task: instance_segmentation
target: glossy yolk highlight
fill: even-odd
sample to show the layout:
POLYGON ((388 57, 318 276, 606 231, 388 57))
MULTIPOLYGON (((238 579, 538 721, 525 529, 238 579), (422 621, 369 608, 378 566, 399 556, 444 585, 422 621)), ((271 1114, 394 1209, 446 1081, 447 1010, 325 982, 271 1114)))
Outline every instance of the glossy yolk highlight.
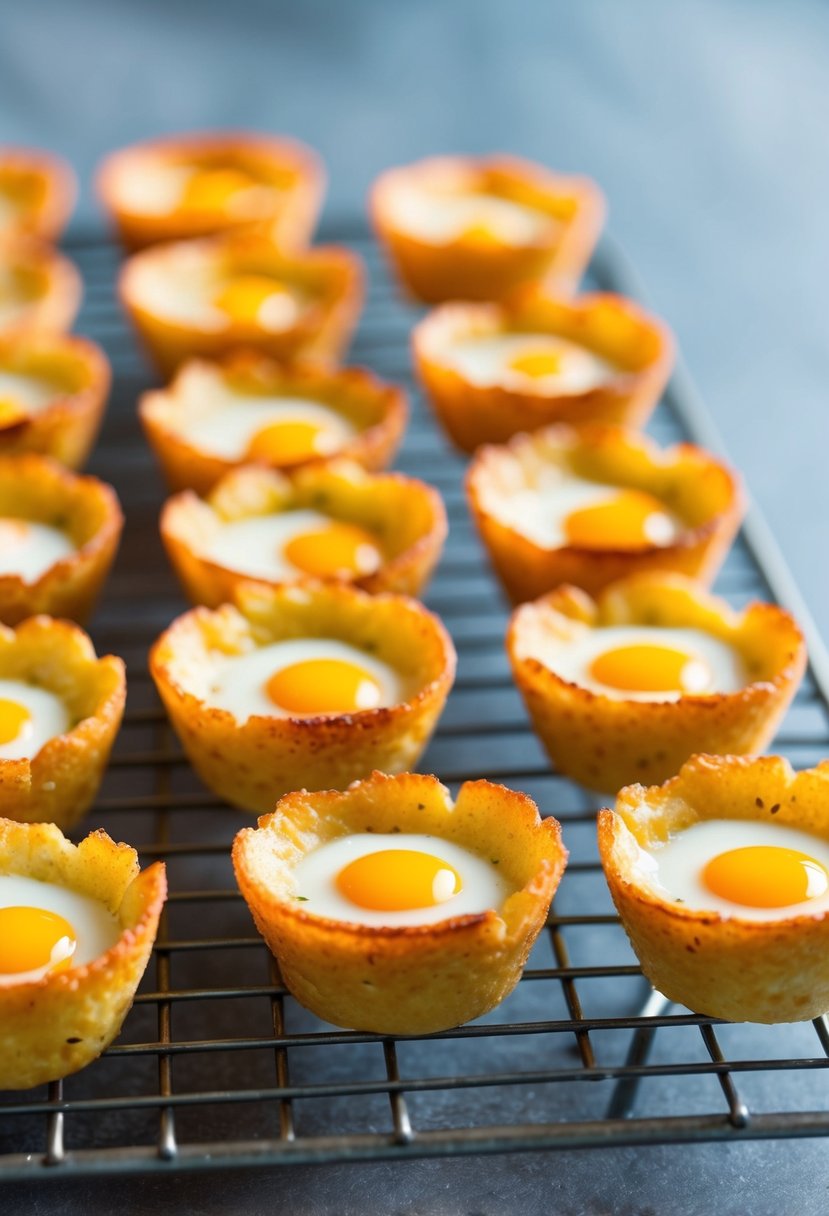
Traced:
POLYGON ((382 689, 375 677, 357 664, 338 659, 310 659, 291 664, 274 673, 265 685, 267 694, 275 705, 291 714, 310 715, 326 713, 348 713, 375 708, 382 702, 382 689))
POLYGON ((594 680, 611 688, 623 691, 698 693, 704 691, 710 680, 710 669, 702 660, 684 651, 670 647, 650 644, 632 644, 615 648, 598 655, 590 664, 589 674, 594 680))
POLYGON ((28 539, 30 530, 28 525, 25 521, 14 519, 0 518, 0 552, 8 552, 24 545, 28 539))
POLYGON ((620 549, 635 548, 655 543, 664 543, 671 539, 672 525, 662 503, 653 496, 639 490, 624 490, 610 498, 575 510, 563 519, 562 526, 567 543, 578 547, 620 549))
POLYGON ((284 314, 291 316, 295 310, 294 300, 290 291, 275 279, 265 275, 253 274, 243 274, 233 278, 223 285, 214 297, 214 304, 236 322, 249 325, 262 324, 268 326, 269 318, 284 314))
POLYGON ((24 728, 31 720, 31 713, 25 706, 8 699, 0 698, 0 744, 7 744, 18 738, 24 728))
POLYGON ((295 566, 307 574, 320 578, 341 577, 358 577, 375 571, 381 563, 382 556, 374 537, 366 530, 356 525, 334 521, 326 526, 294 536, 285 545, 283 551, 285 557, 295 566))
POLYGON ((253 181, 246 173, 234 168, 199 169, 187 180, 181 196, 181 205, 188 210, 213 212, 225 209, 236 194, 251 187, 253 181))
POLYGON ((46 968, 50 972, 68 968, 77 945, 75 931, 69 922, 54 912, 36 908, 11 906, 0 909, 0 975, 13 975, 46 968))
POLYGON ((823 895, 829 887, 829 873, 820 862, 800 851, 782 847, 764 845, 743 847, 728 851, 713 858, 706 864, 701 875, 702 881, 711 893, 737 904, 755 908, 778 908, 803 902, 823 895))
POLYGON ((557 375, 562 371, 563 358, 560 353, 551 349, 547 349, 543 348, 525 350, 511 358, 507 365, 509 369, 515 371, 532 378, 538 378, 557 375))
POLYGON ((247 456, 252 459, 264 460, 273 464, 290 464, 313 458, 323 453, 326 430, 318 424, 299 419, 292 420, 287 418, 262 427, 252 438, 247 450, 247 456))
POLYGON ((336 878, 337 890, 349 901, 362 908, 380 911, 405 911, 436 906, 450 899, 462 891, 462 881, 456 870, 438 857, 417 850, 387 849, 366 855, 355 860, 341 870, 336 878))
POLYGON ((0 427, 8 427, 19 423, 27 417, 27 412, 23 406, 12 397, 0 397, 0 427))

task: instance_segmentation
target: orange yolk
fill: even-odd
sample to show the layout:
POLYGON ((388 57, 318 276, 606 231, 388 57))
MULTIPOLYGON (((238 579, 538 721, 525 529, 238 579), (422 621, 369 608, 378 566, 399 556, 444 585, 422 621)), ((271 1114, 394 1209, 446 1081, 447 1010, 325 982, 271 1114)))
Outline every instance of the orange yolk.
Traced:
POLYGON ((325 429, 317 424, 301 420, 286 419, 269 424, 258 431, 252 438, 247 450, 247 456, 252 459, 264 460, 273 464, 290 464, 314 458, 321 454, 325 454, 321 442, 326 434, 325 429))
POLYGON ((455 869, 437 857, 417 850, 389 849, 372 853, 356 859, 340 871, 336 879, 336 887, 344 897, 359 907, 379 911, 402 911, 431 907, 444 903, 462 890, 461 878, 455 869))
POLYGON ((464 238, 480 246, 489 246, 501 244, 501 238, 495 229, 485 219, 479 219, 471 222, 464 230, 464 238))
POLYGON ((559 374, 562 369, 562 355, 557 351, 541 348, 523 351, 512 358, 507 365, 510 370, 516 371, 533 378, 539 378, 559 374))
POLYGON ((823 895, 829 887, 829 874, 823 865, 812 857, 797 850, 774 846, 750 846, 730 850, 711 859, 703 869, 701 877, 704 884, 713 894, 737 904, 757 908, 778 908, 803 902, 823 895))
POLYGON ((28 416, 24 407, 12 397, 4 397, 0 399, 0 427, 8 427, 16 424, 22 421, 28 416))
POLYGON ((5 552, 15 549, 26 543, 29 535, 29 527, 25 521, 14 519, 0 519, 0 551, 5 552))
MULTIPOLYGON (((280 318, 287 313, 290 320, 295 309, 294 298, 288 289, 276 280, 268 276, 250 273, 239 275, 226 282, 214 297, 214 304, 237 322, 249 325, 260 324, 269 327, 271 317, 280 318)), ((283 324, 272 327, 284 328, 283 324)))
POLYGON ((251 187, 253 181, 245 172, 231 168, 222 168, 208 169, 197 170, 187 181, 181 197, 181 205, 189 210, 200 211, 214 211, 223 210, 236 194, 251 187))
POLYGON ((342 577, 358 577, 375 571, 381 563, 382 557, 379 547, 371 533, 356 525, 340 522, 332 522, 326 526, 294 536, 284 545, 283 554, 290 562, 304 572, 319 578, 342 577))
POLYGON ((670 518, 659 500, 644 492, 636 490, 623 490, 613 497, 575 510, 563 519, 562 526, 567 543, 578 547, 620 549, 635 548, 655 543, 665 543, 671 539, 672 529, 670 518))
POLYGON ((609 687, 624 691, 698 693, 704 691, 710 681, 710 671, 703 661, 686 652, 671 647, 648 644, 631 644, 612 649, 597 656, 590 665, 589 674, 596 681, 609 687))
POLYGON ((0 975, 12 975, 47 968, 50 972, 68 968, 77 945, 74 929, 64 918, 53 912, 37 908, 16 906, 0 908, 0 975))
POLYGON ((25 725, 31 721, 30 711, 24 706, 8 699, 0 698, 0 744, 7 744, 18 738, 25 725))
POLYGON ((374 676, 356 664, 341 659, 310 659, 294 663, 279 670, 265 684, 267 694, 276 706, 293 714, 310 715, 329 713, 349 713, 378 707, 382 700, 382 688, 374 676))

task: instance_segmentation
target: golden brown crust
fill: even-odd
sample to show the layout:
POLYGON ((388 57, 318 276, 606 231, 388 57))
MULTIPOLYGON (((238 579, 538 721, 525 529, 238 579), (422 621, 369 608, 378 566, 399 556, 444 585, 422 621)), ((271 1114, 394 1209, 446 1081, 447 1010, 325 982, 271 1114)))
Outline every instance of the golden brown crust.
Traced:
POLYGON ((166 894, 165 866, 159 861, 140 872, 135 850, 124 844, 115 844, 103 830, 95 831, 75 846, 51 823, 22 824, 0 819, 0 874, 16 874, 66 887, 101 902, 118 920, 123 931, 109 951, 85 965, 53 973, 38 981, 0 985, 0 1089, 25 1089, 67 1076, 95 1060, 119 1032, 149 958, 166 894))
POLYGON ((404 390, 385 382, 364 369, 350 368, 328 371, 310 364, 286 366, 250 350, 234 351, 214 365, 195 360, 183 366, 167 388, 143 394, 138 405, 142 425, 171 490, 191 489, 205 495, 225 474, 247 462, 225 458, 203 451, 183 436, 176 425, 177 420, 201 413, 202 401, 185 402, 184 396, 190 376, 207 374, 213 365, 217 375, 249 392, 305 396, 343 414, 357 430, 355 437, 330 457, 316 457, 311 463, 319 465, 333 459, 350 459, 368 470, 383 469, 392 462, 402 439, 409 411, 404 390))
POLYGON ((47 822, 67 830, 80 820, 90 806, 101 783, 122 718, 126 695, 124 661, 111 655, 97 658, 89 637, 73 623, 44 616, 30 617, 14 629, 0 626, 0 678, 29 680, 63 698, 75 724, 65 733, 50 739, 32 759, 0 760, 0 815, 22 823, 47 822))
POLYGON ((80 306, 83 290, 81 277, 74 264, 50 246, 31 237, 6 237, 0 237, 0 275, 14 285, 14 289, 26 302, 26 308, 9 321, 0 323, 0 335, 17 338, 26 330, 36 327, 44 330, 61 332, 70 329, 80 306))
POLYGON ((534 599, 564 583, 574 584, 594 595, 609 584, 633 573, 661 570, 685 574, 708 586, 718 572, 742 520, 746 504, 738 474, 699 447, 684 443, 662 450, 652 439, 628 428, 596 425, 575 428, 561 424, 530 434, 516 435, 503 446, 485 446, 475 453, 465 480, 469 507, 496 573, 514 604, 534 599), (585 479, 651 493, 686 525, 672 543, 621 549, 542 545, 498 517, 497 503, 512 491, 532 489, 545 469, 559 467, 585 479))
POLYGON ((663 787, 630 786, 619 793, 615 811, 601 811, 598 824, 600 856, 614 902, 647 978, 666 996, 702 1014, 738 1021, 773 1023, 811 1019, 829 1010, 829 916, 826 912, 786 917, 764 922, 697 909, 662 898, 644 881, 635 864, 636 848, 657 845, 702 819, 735 819, 777 824, 806 831, 829 842, 829 761, 795 774, 786 760, 775 756, 749 757, 696 755, 663 787))
POLYGON ((740 614, 681 575, 640 574, 610 586, 595 601, 579 588, 564 586, 533 603, 523 605, 513 612, 507 635, 507 649, 516 681, 536 732, 558 770, 589 788, 611 793, 632 781, 659 782, 671 776, 696 752, 747 754, 763 751, 797 690, 806 666, 806 648, 801 632, 790 614, 773 604, 753 603, 740 614), (685 695, 674 701, 639 701, 599 694, 563 679, 534 655, 547 642, 563 643, 586 626, 636 625, 703 629, 731 645, 741 657, 752 681, 737 692, 685 695))
POLYGON ((368 206, 374 227, 402 284, 413 297, 427 304, 450 300, 499 300, 523 284, 545 280, 553 291, 573 292, 592 254, 604 220, 605 201, 597 186, 587 178, 563 176, 518 157, 496 156, 476 160, 456 157, 436 157, 384 172, 374 181, 368 206), (520 245, 509 245, 494 241, 484 246, 462 235, 445 242, 433 242, 409 233, 395 221, 392 197, 407 185, 458 192, 483 191, 529 206, 558 221, 546 237, 520 245))
POLYGON ((22 147, 3 145, 0 149, 0 193, 8 193, 19 204, 15 219, 3 227, 3 233, 14 236, 33 236, 45 241, 55 241, 60 237, 74 205, 77 193, 77 183, 71 166, 64 159, 45 151, 22 147))
MULTIPOLYGON (((367 529, 377 540, 384 558, 377 571, 351 579, 339 578, 373 593, 384 591, 417 596, 427 583, 439 559, 447 532, 446 512, 438 492, 424 482, 395 473, 372 475, 351 462, 339 461, 327 465, 302 468, 289 479, 275 471, 256 465, 243 466, 224 475, 204 501, 188 490, 166 501, 159 526, 167 554, 191 602, 214 607, 233 600, 247 577, 208 558, 198 552, 222 524, 261 515, 271 515, 294 510, 311 509, 367 529)), ((288 582, 303 583, 310 579, 299 573, 288 582)))
POLYGON ((84 623, 91 613, 116 554, 124 519, 113 487, 93 477, 79 477, 44 457, 31 453, 18 456, 0 456, 0 517, 7 516, 60 527, 68 533, 76 548, 70 555, 56 562, 34 581, 26 582, 17 574, 0 574, 0 621, 11 626, 37 613, 66 617, 84 623))
POLYGON ((116 228, 121 241, 131 251, 156 243, 208 236, 232 230, 264 228, 285 248, 305 246, 316 224, 325 189, 325 171, 320 157, 309 147, 292 139, 242 131, 210 131, 170 136, 135 144, 108 155, 99 167, 96 184, 99 197, 116 228), (179 207, 160 213, 150 213, 131 205, 123 185, 123 174, 151 162, 175 165, 192 164, 200 168, 241 170, 263 185, 277 187, 280 194, 259 208, 255 216, 240 219, 225 207, 194 213, 179 207))
POLYGON ((630 300, 610 294, 583 295, 575 299, 554 298, 545 291, 522 291, 501 304, 447 304, 433 310, 412 331, 412 350, 416 371, 440 423, 457 447, 470 453, 483 443, 503 443, 519 432, 531 432, 555 423, 604 423, 643 426, 656 404, 670 375, 674 358, 673 337, 665 324, 630 300), (608 382, 584 391, 556 394, 543 393, 529 384, 523 389, 471 382, 453 365, 445 352, 463 338, 525 331, 554 335, 583 346, 619 369, 608 382))
POLYGON ((525 795, 485 781, 469 781, 462 786, 455 804, 436 777, 406 773, 393 777, 378 772, 340 792, 293 792, 280 800, 274 812, 261 818, 257 829, 242 829, 233 845, 233 861, 237 880, 260 932, 277 959, 284 982, 300 1002, 331 1023, 384 1034, 424 1034, 456 1026, 483 1014, 503 1000, 517 984, 531 947, 543 924, 567 861, 558 823, 553 817, 541 820, 534 802, 525 795), (501 908, 427 925, 385 928, 328 919, 306 913, 296 899, 293 872, 298 861, 312 849, 336 837, 364 831, 424 833, 450 840, 486 859, 498 858, 499 871, 516 889, 501 908))
POLYGON ((291 790, 339 788, 379 767, 397 773, 416 765, 435 727, 454 678, 456 658, 451 639, 439 619, 414 600, 391 594, 372 596, 345 584, 308 584, 298 587, 273 588, 251 583, 239 590, 236 607, 227 604, 215 611, 198 607, 178 618, 153 645, 149 668, 171 721, 197 774, 218 796, 241 808, 261 813, 273 807, 276 798, 291 790), (241 724, 230 712, 207 704, 189 690, 211 649, 235 654, 250 646, 305 636, 333 638, 370 652, 400 674, 413 690, 404 703, 347 714, 297 718, 253 715, 241 724))
POLYGON ((84 465, 92 448, 102 420, 110 388, 111 374, 109 363, 100 347, 85 338, 36 330, 28 330, 20 333, 0 335, 0 367, 3 371, 47 377, 55 382, 55 397, 49 404, 17 421, 10 419, 6 425, 0 424, 0 455, 34 452, 56 459, 69 468, 76 469, 84 465))
POLYGON ((241 233, 150 247, 126 259, 119 276, 118 290, 121 303, 161 373, 168 377, 185 361, 196 358, 216 358, 242 346, 284 362, 305 358, 326 366, 335 365, 349 342, 359 316, 364 294, 364 270, 360 257, 341 246, 321 246, 301 251, 286 251, 266 235, 241 233), (148 270, 166 266, 172 282, 182 258, 213 263, 231 273, 269 275, 302 291, 308 299, 294 324, 279 330, 268 330, 257 321, 242 321, 229 316, 220 330, 159 315, 142 300, 141 282, 148 270))

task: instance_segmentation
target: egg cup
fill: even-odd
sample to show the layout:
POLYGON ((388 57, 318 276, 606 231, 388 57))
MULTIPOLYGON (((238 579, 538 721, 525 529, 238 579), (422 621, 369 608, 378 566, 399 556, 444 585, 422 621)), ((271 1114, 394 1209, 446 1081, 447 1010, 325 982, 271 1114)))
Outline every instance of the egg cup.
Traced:
POLYGON ((638 574, 608 587, 594 600, 579 588, 565 586, 514 611, 505 640, 515 682, 525 702, 534 729, 558 771, 588 788, 612 793, 635 780, 654 784, 669 779, 694 752, 746 754, 761 752, 769 742, 795 694, 806 667, 806 648, 800 629, 789 613, 774 604, 753 603, 740 613, 681 575, 638 574), (751 679, 740 691, 682 695, 676 700, 638 700, 595 692, 561 677, 535 654, 553 647, 564 647, 587 627, 628 626, 652 628, 673 627, 703 630, 735 648, 751 679))
POLYGON ((325 188, 325 170, 317 154, 298 141, 248 132, 207 132, 154 139, 119 150, 104 159, 97 176, 97 192, 124 245, 132 251, 154 243, 187 239, 252 228, 265 229, 284 249, 306 245, 317 221, 325 188), (269 188, 239 214, 233 207, 233 193, 220 188, 218 197, 204 199, 196 209, 181 202, 162 210, 147 210, 129 199, 130 180, 148 169, 165 168, 192 168, 217 175, 222 188, 221 176, 249 178, 251 185, 269 188))
POLYGON ((34 452, 53 458, 69 468, 76 469, 84 465, 92 448, 104 414, 111 381, 110 366, 102 350, 92 342, 78 337, 33 330, 28 330, 12 335, 0 336, 0 372, 46 377, 55 384, 54 399, 36 411, 0 411, 0 455, 34 452))
POLYGON ((14 629, 0 625, 0 678, 30 682, 55 694, 67 704, 73 724, 66 732, 49 739, 32 759, 0 759, 0 816, 24 823, 53 823, 62 829, 72 828, 86 813, 100 786, 122 718, 126 695, 125 667, 121 659, 111 655, 97 658, 90 638, 73 623, 42 616, 30 617, 14 629))
MULTIPOLYGON (((245 394, 294 396, 319 402, 345 417, 356 429, 356 435, 329 457, 316 455, 310 463, 318 465, 335 458, 349 459, 369 470, 383 469, 393 460, 403 436, 408 412, 404 391, 377 378, 370 372, 352 367, 331 372, 311 365, 283 366, 268 358, 250 351, 233 352, 215 365, 196 360, 184 366, 166 389, 146 392, 139 401, 139 416, 147 438, 161 466, 167 484, 172 491, 190 489, 203 496, 227 473, 250 461, 246 458, 229 459, 201 449, 181 432, 181 424, 199 420, 210 406, 200 387, 212 376, 245 394)), ((280 465, 282 471, 296 471, 300 465, 280 465)))
POLYGON ((69 618, 83 624, 91 614, 116 554, 123 525, 123 517, 115 491, 97 478, 72 474, 47 458, 30 453, 18 456, 0 456, 0 516, 62 527, 76 546, 72 553, 54 563, 35 580, 27 581, 18 574, 0 574, 0 621, 11 626, 39 613, 69 618))
POLYGON ((58 828, 48 823, 22 824, 0 819, 0 874, 13 874, 64 887, 99 901, 120 923, 121 933, 114 946, 88 964, 64 970, 55 970, 38 981, 0 984, 0 1090, 20 1090, 58 1080, 85 1067, 99 1056, 118 1035, 150 957, 167 891, 164 863, 157 862, 140 872, 136 851, 125 844, 115 844, 102 829, 91 833, 76 846, 64 837, 58 828))
POLYGON ((454 678, 456 658, 451 639, 439 619, 414 600, 391 594, 373 596, 344 584, 323 584, 276 588, 250 584, 239 591, 236 605, 225 605, 214 611, 198 607, 176 619, 154 644, 150 656, 150 670, 173 727, 198 777, 219 797, 244 810, 265 813, 284 793, 300 789, 340 788, 378 768, 400 773, 416 764, 436 725, 454 678), (414 690, 404 701, 386 707, 300 717, 252 715, 243 723, 227 710, 208 704, 191 690, 213 650, 232 656, 272 642, 307 637, 331 638, 367 651, 409 680, 414 690))
POLYGON ((80 306, 83 290, 81 277, 75 266, 53 248, 32 237, 0 237, 0 334, 17 340, 26 329, 38 328, 44 330, 62 332, 70 329, 80 306), (6 315, 5 302, 10 297, 20 304, 10 316, 6 315))
POLYGON ((665 996, 701 1014, 730 1020, 771 1024, 811 1019, 829 1011, 829 914, 825 912, 785 916, 765 921, 721 914, 665 899, 651 886, 637 864, 638 849, 661 845, 670 835, 712 818, 774 824, 809 832, 829 843, 829 761, 795 774, 787 760, 774 756, 749 757, 696 755, 665 785, 648 788, 636 784, 620 791, 614 810, 601 810, 598 819, 599 850, 604 871, 616 907, 647 979, 665 996))
POLYGON ((417 374, 437 417, 453 444, 468 453, 485 443, 503 443, 519 432, 531 432, 554 423, 586 424, 596 422, 642 426, 650 416, 668 380, 674 361, 674 340, 665 324, 628 299, 610 294, 591 294, 568 300, 536 290, 523 291, 501 304, 449 303, 430 312, 412 331, 412 351, 417 374), (583 390, 545 391, 528 377, 526 386, 508 387, 499 383, 475 383, 452 363, 451 347, 464 340, 522 333, 548 335, 571 342, 608 361, 616 370, 607 382, 583 390))
POLYGON ((3 233, 14 236, 32 236, 45 241, 55 241, 60 237, 74 205, 77 189, 74 173, 67 162, 52 153, 34 149, 0 145, 0 196, 10 199, 16 212, 15 218, 1 226, 3 233))
MULTIPOLYGON (((203 555, 203 549, 223 524, 297 510, 317 510, 337 521, 357 525, 376 537, 384 559, 376 570, 350 578, 343 575, 325 581, 345 581, 370 592, 392 592, 416 596, 424 589, 440 557, 447 530, 446 512, 439 493, 424 482, 398 474, 370 474, 349 461, 302 468, 291 479, 265 467, 250 464, 225 474, 204 501, 188 490, 168 500, 161 513, 160 532, 167 554, 190 601, 212 607, 232 601, 243 584, 252 578, 203 555)), ((310 576, 299 573, 281 582, 308 582, 310 576)), ((257 577, 255 581, 279 585, 257 577)))
POLYGON ((328 366, 336 364, 349 342, 359 316, 363 298, 363 265, 358 256, 341 246, 322 246, 302 251, 285 251, 273 239, 257 234, 234 234, 151 247, 126 259, 117 283, 121 303, 161 374, 169 376, 185 361, 192 358, 216 358, 242 346, 284 362, 304 359, 328 366), (147 284, 158 274, 166 275, 172 284, 182 274, 210 272, 213 268, 217 275, 262 277, 301 293, 304 301, 296 318, 283 328, 267 328, 259 317, 236 317, 218 312, 215 324, 206 325, 199 319, 171 318, 142 300, 147 284))
POLYGON ((369 207, 374 228, 400 281, 411 296, 425 304, 453 300, 499 300, 519 286, 544 280, 552 289, 566 294, 574 290, 591 256, 604 221, 605 201, 597 186, 587 178, 558 175, 537 164, 514 157, 498 156, 486 158, 436 157, 384 172, 375 182, 371 192, 369 207), (395 215, 395 199, 408 189, 433 193, 437 197, 483 192, 529 208, 552 221, 548 232, 519 244, 503 242, 493 231, 485 240, 466 231, 439 240, 408 232, 395 215))
POLYGON ((557 820, 541 819, 530 797, 483 780, 465 782, 454 805, 447 789, 434 776, 405 773, 395 777, 376 772, 343 791, 292 792, 279 801, 274 811, 237 834, 232 851, 237 881, 258 929, 278 962, 285 985, 302 1005, 330 1023, 376 1033, 422 1035, 454 1027, 487 1013, 509 995, 519 981, 533 943, 542 928, 567 860, 557 820), (487 859, 498 859, 499 871, 516 887, 501 908, 448 918, 433 924, 386 928, 310 915, 296 899, 293 869, 308 852, 332 839, 365 831, 425 833, 449 840, 487 859))
POLYGON ((684 574, 707 586, 713 581, 739 528, 746 507, 738 474, 699 447, 684 443, 663 450, 649 437, 627 428, 599 424, 575 428, 562 424, 530 434, 516 435, 504 446, 486 446, 477 451, 467 471, 466 489, 470 510, 496 573, 513 604, 535 599, 562 584, 573 584, 594 595, 614 581, 635 573, 665 571, 684 574), (647 492, 683 522, 683 530, 669 543, 620 548, 565 544, 544 546, 498 516, 498 504, 517 491, 532 490, 550 469, 562 469, 578 477, 599 483, 598 489, 608 486, 647 492))

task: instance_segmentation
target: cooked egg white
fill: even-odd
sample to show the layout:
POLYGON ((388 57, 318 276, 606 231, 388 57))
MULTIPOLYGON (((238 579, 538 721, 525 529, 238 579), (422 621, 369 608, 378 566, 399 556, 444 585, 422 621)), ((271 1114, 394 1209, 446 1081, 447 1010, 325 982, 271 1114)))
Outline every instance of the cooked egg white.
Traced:
MULTIPOLYGON (((796 915, 821 915, 829 911, 829 843, 809 833, 773 823, 750 820, 708 820, 698 822, 671 837, 664 845, 647 850, 639 848, 635 864, 638 872, 661 898, 686 905, 690 909, 716 912, 723 916, 735 916, 753 920, 768 921, 796 915), (815 861, 815 897, 776 907, 756 907, 725 898, 711 890, 704 878, 706 866, 714 859, 738 849, 753 849, 758 847, 779 850, 793 850, 815 861)), ((765 862, 757 858, 755 878, 761 889, 767 881, 766 865, 777 871, 786 860, 769 853, 765 862)))
POLYGON ((551 334, 524 332, 521 333, 483 334, 468 337, 453 343, 444 353, 445 360, 472 383, 483 386, 500 385, 509 390, 550 396, 583 393, 607 383, 618 375, 618 370, 607 361, 582 346, 551 334))
MULTIPOLYGON (((187 200, 192 205, 193 186, 201 178, 224 172, 218 166, 211 170, 199 165, 184 163, 167 163, 151 155, 143 159, 124 163, 119 171, 118 192, 124 206, 134 213, 155 216, 166 215, 175 211, 187 200)), ((247 214, 256 214, 266 199, 278 193, 276 187, 259 183, 240 172, 226 170, 229 182, 231 174, 238 179, 238 188, 220 192, 211 190, 210 197, 233 215, 243 220, 247 214)))
POLYGON ((115 917, 98 901, 68 888, 18 875, 0 874, 0 944, 0 985, 40 980, 60 962, 75 967, 89 963, 109 950, 120 937, 120 927, 115 917), (51 941, 48 926, 39 923, 38 911, 55 913, 67 923, 70 933, 55 932, 51 941), (41 961, 44 951, 48 954, 53 954, 45 963, 41 961))
POLYGON ((230 656, 214 652, 199 675, 201 686, 194 690, 208 704, 227 710, 242 724, 251 716, 316 716, 320 714, 354 713, 360 710, 398 704, 404 701, 407 692, 401 674, 384 662, 362 650, 340 641, 328 638, 298 638, 258 647, 244 654, 230 656), (333 668, 307 668, 312 683, 306 686, 301 679, 298 692, 306 706, 304 712, 289 709, 277 703, 268 690, 269 683, 288 669, 296 669, 299 664, 316 664, 320 662, 334 664, 333 668), (343 708, 320 709, 313 707, 328 701, 335 684, 340 663, 364 673, 369 689, 365 703, 343 708))
POLYGON ((0 424, 5 410, 20 410, 28 414, 33 414, 39 412, 53 401, 60 391, 56 385, 44 377, 31 374, 23 374, 6 370, 0 368, 0 424))
POLYGON ((74 544, 66 533, 58 528, 32 521, 0 516, 0 576, 17 575, 26 583, 34 582, 57 562, 76 552, 74 544))
POLYGON ((47 689, 15 679, 0 679, 0 760, 32 759, 49 740, 66 732, 71 725, 68 707, 62 699, 47 689))
MULTIPOLYGON (((329 919, 388 927, 431 924, 453 917, 499 908, 513 891, 494 864, 447 840, 424 834, 359 833, 329 841, 304 856, 295 869, 295 895, 304 911, 329 919), (409 851, 430 855, 443 865, 433 877, 430 905, 405 909, 385 910, 362 906, 345 896, 338 887, 337 880, 342 871, 357 859, 391 850, 396 856, 388 859, 392 874, 386 870, 385 881, 403 885, 410 879, 408 859, 398 853, 409 851), (459 878, 461 889, 452 895, 454 876, 446 870, 450 867, 459 878)), ((371 879, 363 878, 369 898, 371 879)))
POLYGON ((659 671, 659 654, 666 649, 682 653, 690 666, 684 694, 734 693, 750 683, 742 658, 732 646, 711 634, 692 628, 617 626, 595 628, 585 625, 574 630, 573 635, 565 641, 547 636, 534 639, 532 650, 525 650, 564 680, 605 696, 642 701, 673 701, 684 695, 682 690, 667 688, 655 689, 612 686, 597 679, 592 672, 597 659, 609 653, 629 648, 655 648, 655 664, 644 655, 643 678, 659 671))
POLYGON ((232 399, 182 423, 178 431, 200 450, 230 460, 240 460, 245 456, 254 437, 266 428, 279 423, 306 423, 317 429, 314 447, 316 455, 328 456, 344 446, 357 432, 348 420, 321 403, 299 397, 245 397, 237 394, 232 399))
MULTIPOLYGON (((225 568, 251 577, 273 582, 288 581, 310 572, 291 561, 285 550, 290 541, 305 534, 328 528, 335 523, 330 517, 312 510, 296 509, 275 514, 261 515, 222 523, 208 541, 198 550, 201 556, 225 568)), ((377 564, 370 551, 359 573, 367 573, 376 568, 377 564)))
POLYGON ((436 244, 449 244, 470 230, 479 228, 491 233, 504 245, 523 246, 546 238, 559 226, 554 218, 532 207, 486 192, 446 193, 408 188, 396 191, 393 204, 395 225, 418 238, 436 244))

